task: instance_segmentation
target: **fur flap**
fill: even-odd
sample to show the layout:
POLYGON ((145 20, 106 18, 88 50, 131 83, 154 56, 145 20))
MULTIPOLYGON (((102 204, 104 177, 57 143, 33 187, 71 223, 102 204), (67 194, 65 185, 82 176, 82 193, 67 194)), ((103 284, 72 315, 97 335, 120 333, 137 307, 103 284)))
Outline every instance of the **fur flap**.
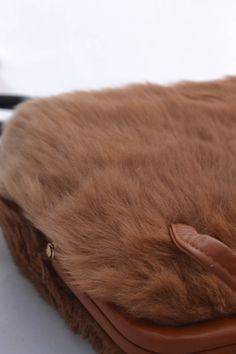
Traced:
POLYGON ((73 281, 80 286, 81 290, 96 298, 115 303, 132 316, 148 318, 162 324, 178 325, 225 315, 236 312, 236 295, 222 281, 177 249, 170 239, 168 229, 169 223, 184 223, 194 226, 200 233, 207 233, 223 241, 232 248, 236 250, 236 160, 236 78, 207 83, 183 83, 168 87, 149 84, 98 92, 79 92, 36 100, 20 105, 5 128, 1 142, 0 161, 0 195, 20 205, 27 219, 56 244, 57 254, 73 281))

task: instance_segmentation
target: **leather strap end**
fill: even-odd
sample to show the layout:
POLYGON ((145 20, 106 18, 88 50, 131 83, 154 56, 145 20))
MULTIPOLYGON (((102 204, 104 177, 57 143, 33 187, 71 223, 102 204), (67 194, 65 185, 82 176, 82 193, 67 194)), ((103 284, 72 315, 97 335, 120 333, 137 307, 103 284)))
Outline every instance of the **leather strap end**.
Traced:
POLYGON ((213 273, 231 288, 236 290, 236 252, 235 252, 222 242, 209 235, 199 233, 191 226, 183 224, 171 224, 170 229, 170 236, 173 242, 176 246, 180 250, 191 257, 196 260, 211 272, 213 273))

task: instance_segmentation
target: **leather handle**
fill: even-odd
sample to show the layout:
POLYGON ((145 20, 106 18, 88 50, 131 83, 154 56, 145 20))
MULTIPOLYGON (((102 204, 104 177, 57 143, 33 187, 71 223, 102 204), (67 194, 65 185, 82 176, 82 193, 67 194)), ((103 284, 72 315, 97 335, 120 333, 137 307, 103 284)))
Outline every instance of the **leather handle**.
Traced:
POLYGON ((234 290, 236 290, 236 252, 232 251, 230 248, 220 241, 216 239, 211 236, 204 234, 200 234, 191 226, 183 224, 171 224, 170 229, 170 235, 172 240, 177 247, 182 251, 188 255, 195 259, 203 265, 234 290))

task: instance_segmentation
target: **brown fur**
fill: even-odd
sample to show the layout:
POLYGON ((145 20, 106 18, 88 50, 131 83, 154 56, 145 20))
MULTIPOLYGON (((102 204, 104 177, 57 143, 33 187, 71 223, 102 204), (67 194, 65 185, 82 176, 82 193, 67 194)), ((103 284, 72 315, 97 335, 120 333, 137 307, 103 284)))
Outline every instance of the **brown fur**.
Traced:
MULTIPOLYGON (((51 305, 56 308, 63 318, 68 326, 76 333, 81 334, 84 338, 88 339, 97 352, 103 354, 125 354, 122 350, 118 348, 90 315, 74 295, 61 280, 52 268, 51 263, 46 256, 45 250, 47 241, 43 235, 38 231, 24 218, 20 209, 13 204, 0 199, 0 222, 9 247, 16 264, 20 268, 22 272, 35 286, 45 300, 51 305)), ((22 321, 26 320, 22 317, 22 321)))
POLYGON ((107 90, 100 92, 81 92, 37 100, 21 105, 5 128, 1 144, 0 163, 0 194, 20 205, 26 218, 56 244, 58 256, 74 282, 79 285, 81 290, 96 298, 115 303, 132 316, 148 318, 162 324, 177 325, 222 316, 236 312, 236 295, 222 282, 189 257, 183 254, 171 243, 168 231, 169 224, 181 222, 192 225, 201 233, 206 233, 218 238, 236 250, 236 189, 235 185, 236 167, 235 157, 236 145, 236 79, 208 83, 184 83, 169 87, 162 87, 155 85, 137 85, 118 90, 107 90))

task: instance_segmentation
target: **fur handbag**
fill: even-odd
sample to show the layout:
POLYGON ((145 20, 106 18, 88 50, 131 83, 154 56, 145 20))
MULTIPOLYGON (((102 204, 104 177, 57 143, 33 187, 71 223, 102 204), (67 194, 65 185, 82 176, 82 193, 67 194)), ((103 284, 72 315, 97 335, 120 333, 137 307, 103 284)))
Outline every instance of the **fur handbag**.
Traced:
POLYGON ((224 80, 204 83, 182 83, 168 87, 149 84, 96 92, 79 92, 28 101, 19 105, 3 129, 0 154, 0 223, 15 262, 48 302, 56 307, 71 328, 89 339, 97 352, 103 354, 150 354, 236 353, 236 100, 236 78, 229 78, 224 80))

